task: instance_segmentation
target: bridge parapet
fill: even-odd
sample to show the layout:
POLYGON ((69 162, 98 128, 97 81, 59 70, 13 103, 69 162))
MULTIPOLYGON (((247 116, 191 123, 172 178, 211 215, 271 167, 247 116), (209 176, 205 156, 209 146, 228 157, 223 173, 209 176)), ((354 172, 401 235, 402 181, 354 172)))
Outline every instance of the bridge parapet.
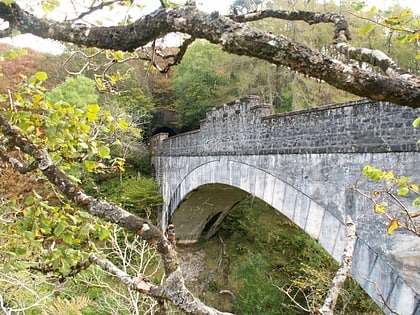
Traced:
POLYGON ((413 152, 418 151, 416 144, 420 134, 412 125, 413 120, 420 115, 420 111, 410 108, 384 102, 375 102, 368 100, 362 100, 340 104, 328 105, 303 111, 272 115, 269 106, 260 105, 258 97, 253 96, 224 105, 220 108, 210 110, 207 114, 206 119, 201 122, 200 132, 196 131, 176 136, 166 140, 163 148, 165 155, 230 155, 265 154, 326 153, 346 153, 413 152))

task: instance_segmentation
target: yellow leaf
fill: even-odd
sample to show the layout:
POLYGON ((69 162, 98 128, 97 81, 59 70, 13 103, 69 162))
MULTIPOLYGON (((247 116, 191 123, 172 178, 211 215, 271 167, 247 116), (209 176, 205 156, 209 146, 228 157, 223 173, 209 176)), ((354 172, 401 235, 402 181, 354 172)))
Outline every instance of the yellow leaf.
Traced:
POLYGON ((386 208, 388 205, 384 203, 385 204, 375 204, 374 207, 374 212, 380 214, 386 213, 385 212, 386 208))
POLYGON ((39 136, 43 135, 43 131, 40 129, 42 128, 36 127, 35 131, 35 135, 38 137, 41 137, 39 136))
POLYGON ((399 224, 397 219, 392 219, 389 224, 388 227, 387 231, 389 235, 392 235, 395 230, 399 228, 399 224))
POLYGON ((124 57, 124 55, 122 51, 116 51, 114 54, 115 59, 120 60, 122 60, 124 57))
POLYGON ((87 111, 90 112, 95 113, 99 112, 100 108, 101 107, 97 104, 92 104, 88 106, 87 111))
POLYGON ((90 122, 96 121, 98 118, 97 114, 94 112, 87 112, 85 116, 86 116, 87 120, 90 122))
POLYGON ((45 81, 48 77, 47 73, 42 71, 39 71, 35 73, 35 76, 37 80, 41 81, 45 81))
POLYGON ((410 187, 413 191, 418 192, 419 192, 419 186, 416 184, 411 184, 410 187))
POLYGON ((129 126, 128 122, 125 122, 127 121, 121 119, 121 120, 118 121, 119 127, 124 130, 128 128, 129 126))

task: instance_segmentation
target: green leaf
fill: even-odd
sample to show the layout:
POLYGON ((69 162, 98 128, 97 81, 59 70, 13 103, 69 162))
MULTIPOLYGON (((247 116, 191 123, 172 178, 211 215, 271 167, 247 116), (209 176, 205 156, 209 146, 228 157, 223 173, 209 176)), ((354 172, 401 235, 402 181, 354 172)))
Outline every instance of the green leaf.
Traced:
POLYGON ((58 0, 46 0, 42 1, 42 10, 46 13, 52 12, 54 10, 59 7, 60 3, 60 1, 58 0))
POLYGON ((95 171, 98 167, 98 163, 94 161, 85 160, 84 162, 83 160, 83 163, 86 169, 89 173, 91 173, 95 172, 95 171))
POLYGON ((416 184, 411 184, 410 186, 410 190, 411 189, 416 192, 419 192, 419 186, 416 184))
POLYGON ((68 244, 73 244, 73 233, 72 233, 68 231, 63 233, 63 241, 68 244))
POLYGON ((1 0, 1 2, 8 6, 9 6, 16 1, 14 0, 1 0))
POLYGON ((99 232, 99 240, 103 241, 104 240, 108 238, 110 234, 108 230, 109 229, 107 229, 103 227, 102 226, 99 232))
POLYGON ((84 211, 79 211, 78 214, 81 218, 86 218, 84 219, 91 218, 91 216, 88 212, 84 211))
POLYGON ((45 81, 48 77, 47 73, 42 71, 39 71, 35 73, 35 76, 37 80, 41 81, 45 81))
POLYGON ((86 117, 89 122, 93 122, 99 119, 98 118, 98 117, 96 113, 92 112, 87 112, 85 116, 86 116, 86 117))
POLYGON ((413 127, 416 128, 420 126, 420 117, 419 117, 415 119, 412 124, 413 124, 413 127))
POLYGON ((364 35, 368 34, 373 28, 374 27, 370 24, 366 24, 360 31, 359 29, 359 34, 363 36, 364 35))
POLYGON ((402 186, 404 187, 400 187, 397 192, 398 195, 403 196, 407 195, 409 192, 409 188, 406 186, 402 186))
POLYGON ((61 262, 61 268, 59 268, 59 271, 63 274, 69 274, 71 270, 71 267, 69 263, 64 259, 61 262))
POLYGON ((97 104, 92 104, 88 106, 87 109, 88 112, 97 113, 100 111, 100 106, 97 104))
POLYGON ((397 37, 397 41, 398 43, 402 43, 406 42, 409 38, 409 34, 402 34, 402 35, 397 37))
POLYGON ((34 233, 31 231, 25 231, 24 234, 24 238, 27 240, 33 240, 34 238, 34 233))
POLYGON ((110 151, 109 147, 105 146, 100 146, 98 149, 98 156, 103 159, 111 158, 110 157, 110 151))
POLYGON ((28 195, 25 200, 24 202, 25 206, 29 206, 34 204, 35 200, 33 195, 31 194, 32 195, 28 195))
POLYGON ((81 180, 78 178, 72 175, 68 174, 67 173, 67 177, 74 183, 81 183, 81 180))
POLYGON ((67 225, 67 224, 63 222, 59 222, 61 223, 55 227, 54 232, 53 232, 56 237, 58 237, 62 234, 65 229, 67 225))
POLYGON ((370 15, 374 15, 375 14, 377 10, 376 6, 371 6, 373 7, 369 10, 368 14, 370 15))
POLYGON ((120 128, 124 130, 128 128, 129 126, 128 122, 125 122, 127 121, 121 119, 121 120, 118 121, 118 124, 120 128))
POLYGON ((20 247, 16 247, 14 251, 15 251, 15 253, 19 255, 23 255, 26 254, 27 251, 26 248, 20 247))
POLYGON ((386 173, 379 169, 368 165, 363 168, 362 173, 364 175, 372 180, 377 181, 382 179, 386 173))
POLYGON ((90 225, 86 225, 84 226, 81 228, 80 228, 79 232, 79 236, 84 237, 88 236, 91 230, 92 229, 88 226, 90 225))

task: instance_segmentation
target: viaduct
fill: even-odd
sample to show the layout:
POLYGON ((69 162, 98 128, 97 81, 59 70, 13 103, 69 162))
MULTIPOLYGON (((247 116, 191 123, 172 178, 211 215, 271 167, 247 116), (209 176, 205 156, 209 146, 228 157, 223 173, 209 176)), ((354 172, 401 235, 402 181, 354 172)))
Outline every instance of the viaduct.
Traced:
POLYGON ((419 148, 416 144, 420 134, 412 125, 415 118, 420 116, 420 111, 388 103, 363 100, 341 104, 328 105, 313 109, 276 115, 272 115, 269 107, 260 103, 257 97, 252 96, 210 110, 200 125, 200 130, 170 137, 166 134, 156 134, 152 140, 153 155, 152 161, 164 200, 161 223, 164 230, 170 222, 175 224, 178 242, 188 243, 210 238, 235 204, 247 195, 254 195, 282 213, 320 243, 331 256, 340 262, 345 242, 345 216, 350 215, 356 223, 357 239, 351 273, 353 277, 387 314, 391 314, 389 308, 402 315, 420 315, 420 237, 401 229, 387 236, 387 219, 373 212, 372 201, 351 189, 357 183, 364 183, 366 191, 372 190, 379 183, 370 183, 360 175, 365 164, 391 171, 396 174, 405 175, 420 183, 420 161, 419 148))

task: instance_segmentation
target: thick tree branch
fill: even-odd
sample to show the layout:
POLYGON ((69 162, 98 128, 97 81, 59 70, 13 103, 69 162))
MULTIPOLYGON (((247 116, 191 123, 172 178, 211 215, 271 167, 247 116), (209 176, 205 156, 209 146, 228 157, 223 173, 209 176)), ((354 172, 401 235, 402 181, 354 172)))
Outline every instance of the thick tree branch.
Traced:
POLYGON ((37 146, 21 134, 17 128, 13 128, 1 114, 0 117, 0 131, 7 140, 9 145, 13 145, 17 147, 23 152, 33 157, 37 166, 48 180, 53 184, 70 200, 93 215, 120 226, 140 236, 145 240, 155 245, 157 250, 161 257, 165 272, 165 284, 160 288, 149 287, 150 295, 161 297, 171 301, 181 309, 189 314, 205 314, 214 315, 225 314, 205 305, 191 294, 189 290, 185 287, 176 252, 173 245, 157 227, 151 224, 148 220, 138 217, 119 207, 111 204, 105 201, 96 199, 86 194, 70 181, 70 179, 53 163, 46 150, 37 146))
POLYGON ((12 157, 7 154, 0 147, 0 159, 7 163, 8 163, 16 170, 21 174, 25 174, 34 170, 38 168, 35 162, 26 165, 21 162, 17 159, 12 157))
POLYGON ((334 24, 333 42, 337 50, 341 53, 345 54, 347 57, 356 61, 361 61, 369 64, 373 66, 379 66, 389 77, 396 77, 402 75, 406 78, 411 78, 413 77, 403 70, 388 56, 382 51, 363 48, 355 48, 348 45, 347 42, 351 40, 351 37, 347 22, 344 16, 340 14, 327 12, 325 13, 320 12, 302 11, 267 10, 266 10, 264 10, 241 15, 234 15, 228 16, 233 20, 240 22, 246 22, 259 20, 265 18, 273 18, 292 21, 304 21, 310 25, 322 23, 330 23, 334 24))
MULTIPOLYGON (((255 57, 277 65, 282 65, 306 75, 322 80, 338 88, 357 95, 381 101, 387 101, 416 108, 420 108, 420 78, 413 76, 402 76, 390 77, 373 72, 354 65, 350 65, 324 55, 300 44, 292 42, 284 37, 261 31, 246 24, 236 22, 229 18, 215 14, 207 14, 198 10, 192 6, 186 6, 170 9, 160 9, 139 19, 135 22, 125 26, 97 27, 80 24, 62 23, 38 18, 23 10, 15 3, 10 6, 0 3, 0 17, 12 24, 22 33, 31 33, 38 36, 85 46, 128 51, 133 51, 139 47, 172 32, 186 33, 195 38, 202 38, 219 45, 226 51, 234 54, 255 57)), ((336 29, 342 35, 346 36, 346 24, 339 18, 331 14, 330 19, 335 21, 336 29)), ((399 71, 390 71, 395 74, 399 71)))
POLYGON ((310 25, 322 23, 333 23, 335 28, 333 37, 335 41, 341 36, 341 32, 343 32, 347 40, 351 40, 350 30, 349 30, 347 21, 343 15, 335 13, 326 13, 306 11, 295 11, 275 10, 269 9, 267 10, 263 10, 241 15, 230 15, 229 18, 240 23, 260 20, 266 18, 273 18, 292 21, 304 21, 310 25))

